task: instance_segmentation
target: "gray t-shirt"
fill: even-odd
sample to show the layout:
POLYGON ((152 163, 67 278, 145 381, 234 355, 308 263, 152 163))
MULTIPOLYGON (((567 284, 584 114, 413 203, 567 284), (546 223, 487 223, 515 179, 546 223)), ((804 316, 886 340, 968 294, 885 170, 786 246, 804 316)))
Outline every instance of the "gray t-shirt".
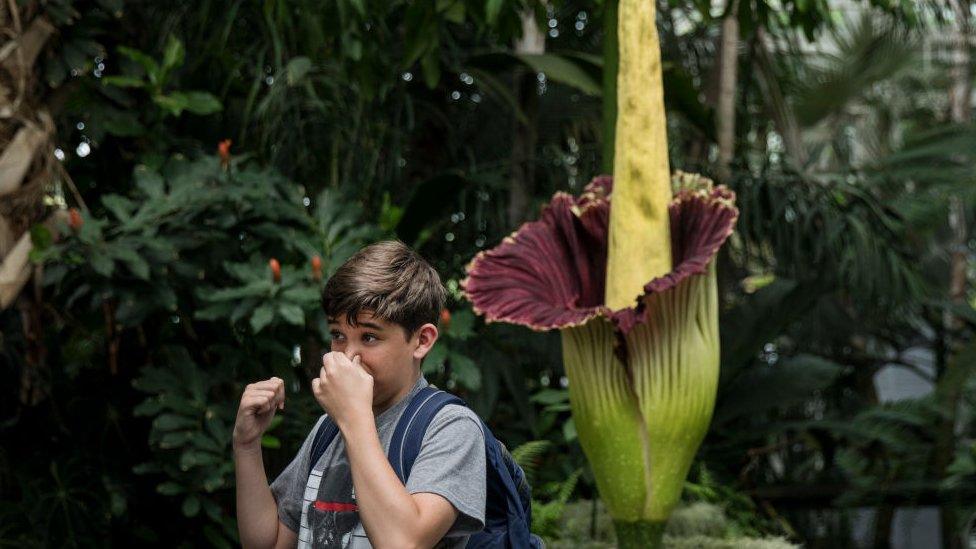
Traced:
MULTIPOLYGON (((298 533, 298 547, 314 549, 360 549, 372 547, 360 522, 351 471, 342 437, 338 435, 309 474, 310 453, 315 434, 324 419, 324 414, 308 436, 296 457, 271 484, 271 490, 277 502, 279 519, 284 525, 298 533)), ((485 444, 480 420, 469 408, 457 405, 447 405, 438 412, 427 429, 417 458, 407 479, 406 488, 409 493, 435 493, 447 499, 459 512, 458 517, 436 548, 464 548, 470 534, 480 531, 484 527, 486 493, 485 444)), ((388 449, 397 421, 414 395, 428 384, 422 375, 406 397, 376 417, 377 432, 384 451, 388 449)))

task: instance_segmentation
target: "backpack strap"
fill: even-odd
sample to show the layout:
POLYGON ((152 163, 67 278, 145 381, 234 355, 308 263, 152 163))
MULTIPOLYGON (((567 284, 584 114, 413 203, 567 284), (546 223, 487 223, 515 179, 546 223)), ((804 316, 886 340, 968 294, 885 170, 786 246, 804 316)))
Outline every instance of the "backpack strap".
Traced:
POLYGON ((458 397, 440 390, 432 386, 427 386, 422 389, 413 397, 401 416, 394 431, 388 450, 388 460, 401 482, 405 485, 413 465, 419 454, 421 445, 427 429, 436 414, 445 406, 451 404, 465 405, 464 401, 458 397))
POLYGON ((332 420, 330 416, 326 416, 321 423, 316 432, 311 449, 310 462, 308 468, 308 474, 310 475, 315 465, 339 433, 339 428, 335 421, 332 420))

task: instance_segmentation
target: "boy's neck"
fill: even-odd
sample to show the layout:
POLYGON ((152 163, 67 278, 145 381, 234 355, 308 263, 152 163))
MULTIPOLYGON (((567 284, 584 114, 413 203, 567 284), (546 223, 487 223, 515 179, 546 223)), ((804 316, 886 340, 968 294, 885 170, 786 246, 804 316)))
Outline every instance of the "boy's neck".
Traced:
POLYGON ((415 386, 421 375, 418 367, 415 371, 411 382, 403 387, 394 395, 382 403, 378 403, 373 406, 374 417, 377 417, 384 412, 399 402, 407 396, 415 386))

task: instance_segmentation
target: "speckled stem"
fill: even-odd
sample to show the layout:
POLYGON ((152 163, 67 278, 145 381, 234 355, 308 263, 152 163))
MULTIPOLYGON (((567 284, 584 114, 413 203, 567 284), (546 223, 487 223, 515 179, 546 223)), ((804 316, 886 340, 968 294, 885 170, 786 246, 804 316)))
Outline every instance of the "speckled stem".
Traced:
POLYGON ((638 521, 634 522, 614 521, 614 526, 617 538, 617 547, 621 549, 657 549, 663 546, 663 535, 665 527, 665 522, 638 521))

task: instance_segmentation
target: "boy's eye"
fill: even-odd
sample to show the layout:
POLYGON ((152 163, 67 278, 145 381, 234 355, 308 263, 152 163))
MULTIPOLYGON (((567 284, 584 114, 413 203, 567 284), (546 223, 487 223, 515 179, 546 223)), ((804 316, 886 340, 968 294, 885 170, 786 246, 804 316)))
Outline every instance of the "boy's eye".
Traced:
POLYGON ((334 331, 330 333, 330 335, 332 338, 333 339, 340 339, 342 338, 342 334, 334 331))
POLYGON ((368 334, 363 334, 363 341, 366 342, 370 342, 378 340, 378 339, 375 335, 366 333, 368 334))

